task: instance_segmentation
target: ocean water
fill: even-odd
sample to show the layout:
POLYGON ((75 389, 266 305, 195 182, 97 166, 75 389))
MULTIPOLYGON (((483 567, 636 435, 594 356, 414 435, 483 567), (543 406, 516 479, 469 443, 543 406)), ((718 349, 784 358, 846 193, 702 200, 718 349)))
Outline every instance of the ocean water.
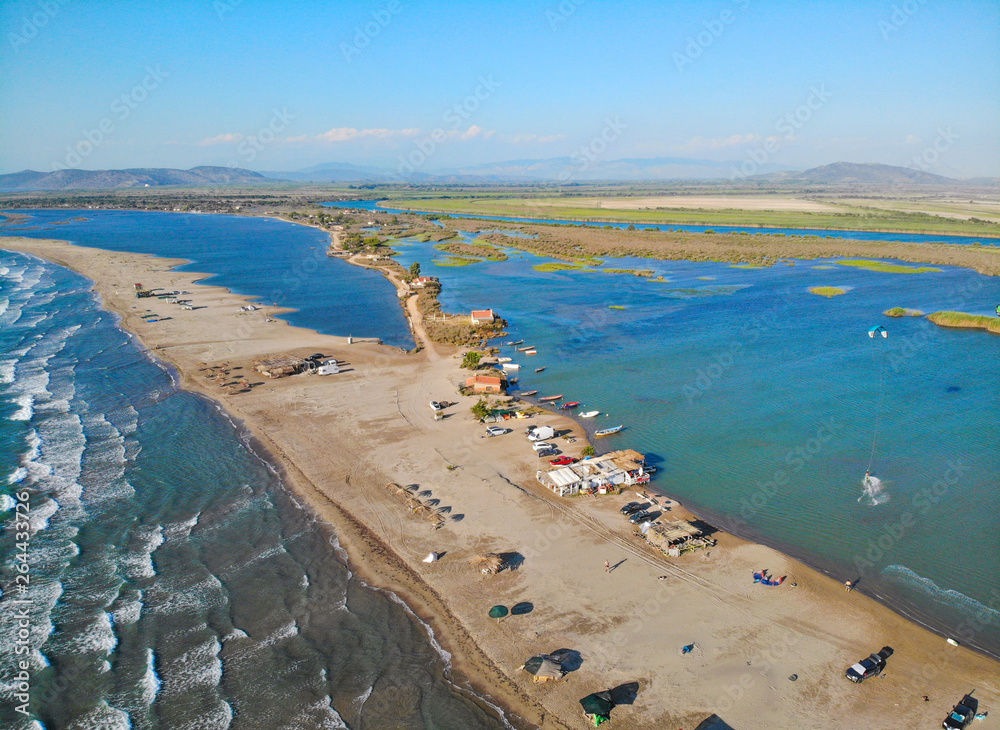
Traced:
POLYGON ((653 269, 654 277, 579 271, 539 272, 532 267, 548 260, 509 249, 510 260, 449 268, 433 245, 411 241, 398 246, 400 264, 420 262, 422 272, 441 278, 445 311, 493 307, 509 322, 510 338, 537 346, 535 357, 505 351, 521 364, 518 387, 581 402, 580 411, 600 409, 605 416, 580 422, 590 430, 624 424, 622 433, 595 442, 601 449, 636 447, 659 467, 652 486, 677 497, 719 528, 774 546, 874 596, 918 622, 994 656, 1000 656, 1000 507, 996 497, 1000 466, 1000 391, 996 383, 1000 338, 982 331, 942 329, 922 317, 890 318, 882 312, 895 306, 991 314, 1000 301, 1000 279, 948 266, 936 273, 902 275, 872 272, 827 261, 799 261, 756 270, 715 263, 612 259, 603 268, 653 269), (814 286, 840 286, 848 293, 830 299, 808 292, 814 286), (889 338, 869 338, 867 329, 882 325, 889 338), (870 468, 874 484, 865 490, 864 475, 870 468))
POLYGON ((393 597, 365 586, 345 566, 334 535, 297 504, 252 447, 245 433, 210 402, 176 388, 170 373, 154 362, 99 304, 86 279, 34 257, 0 250, 0 588, 0 728, 91 728, 501 728, 506 722, 471 694, 446 679, 447 657, 437 649, 427 629, 393 597), (18 712, 19 659, 31 679, 26 715, 18 712), (30 524, 26 540, 13 530, 15 505, 27 505, 30 524), (27 552, 28 583, 17 581, 22 552, 27 552))

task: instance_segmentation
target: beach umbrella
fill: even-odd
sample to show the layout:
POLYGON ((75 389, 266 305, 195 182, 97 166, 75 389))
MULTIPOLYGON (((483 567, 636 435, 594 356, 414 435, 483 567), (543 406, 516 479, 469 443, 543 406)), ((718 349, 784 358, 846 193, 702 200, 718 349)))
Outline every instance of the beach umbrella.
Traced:
POLYGON ((509 611, 507 607, 503 605, 495 605, 489 610, 489 614, 490 618, 497 619, 498 624, 500 620, 508 615, 509 611))

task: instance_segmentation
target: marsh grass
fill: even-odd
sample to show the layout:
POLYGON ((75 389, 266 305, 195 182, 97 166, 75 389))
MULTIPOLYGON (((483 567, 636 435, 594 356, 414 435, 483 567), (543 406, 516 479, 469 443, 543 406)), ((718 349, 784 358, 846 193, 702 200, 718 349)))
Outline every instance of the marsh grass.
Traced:
POLYGON ((977 315, 966 313, 950 311, 942 311, 927 315, 928 320, 940 326, 955 328, 964 328, 983 329, 991 333, 1000 334, 1000 317, 977 315))
POLYGON ((813 294, 830 298, 831 297, 842 295, 846 293, 846 290, 838 287, 832 287, 826 286, 824 287, 810 287, 809 291, 813 294))
POLYGON ((889 263, 881 261, 861 259, 853 259, 835 262, 839 265, 848 266, 881 273, 914 274, 922 273, 941 272, 942 269, 931 267, 915 267, 889 263))

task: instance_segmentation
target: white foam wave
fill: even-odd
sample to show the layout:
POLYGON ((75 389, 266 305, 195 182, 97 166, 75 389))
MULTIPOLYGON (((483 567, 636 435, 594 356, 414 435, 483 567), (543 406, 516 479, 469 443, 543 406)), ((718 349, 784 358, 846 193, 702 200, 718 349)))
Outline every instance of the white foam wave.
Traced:
POLYGON ((272 634, 260 642, 261 646, 269 646, 288 638, 298 635, 300 632, 296 622, 293 620, 280 628, 272 634))
POLYGON ((6 494, 2 494, 0 497, 0 512, 5 512, 14 510, 16 506, 17 502, 10 495, 6 494))
POLYGON ((156 673, 155 666, 155 656, 152 648, 147 648, 147 667, 146 672, 141 683, 142 698, 148 707, 153 704, 162 684, 156 673))
POLYGON ((981 621, 1000 624, 1000 612, 961 592, 953 589, 943 588, 934 581, 919 574, 904 565, 894 564, 883 568, 882 573, 887 579, 904 584, 919 591, 937 602, 960 608, 964 613, 974 615, 981 621))
POLYGON ((349 726, 345 722, 341 716, 333 706, 332 699, 327 695, 302 708, 284 727, 290 730, 349 730, 349 726))
POLYGON ((160 690, 165 695, 175 695, 199 686, 214 688, 219 685, 222 675, 222 662, 219 656, 222 647, 217 637, 212 638, 194 647, 168 662, 165 666, 161 663, 160 690))
POLYGON ((116 625, 133 624, 139 621, 144 604, 141 599, 141 591, 139 598, 132 600, 121 600, 112 612, 113 620, 116 625))
POLYGON ((141 526, 134 531, 132 537, 137 546, 137 550, 129 550, 122 555, 122 572, 131 579, 148 578, 155 577, 156 572, 152 557, 157 548, 164 543, 163 528, 159 525, 153 526, 141 526))
POLYGON ((8 418, 13 421, 29 421, 34 413, 34 396, 30 393, 20 393, 14 399, 14 403, 18 406, 18 410, 8 418))
POLYGON ((183 540, 190 536, 191 530, 198 524, 201 513, 199 512, 186 520, 166 525, 162 528, 165 539, 169 541, 176 540, 183 540))
POLYGON ((49 519, 59 510, 59 503, 54 499, 47 499, 35 508, 34 506, 29 514, 29 518, 30 532, 35 533, 47 529, 49 525, 49 519))
MULTIPOLYGON (((0 360, 0 384, 11 384, 14 380, 15 374, 16 360, 0 360)), ((0 317, 6 310, 6 306, 3 311, 0 311, 0 317)))
POLYGON ((211 711, 200 714, 197 720, 187 723, 177 725, 176 730, 226 730, 230 727, 233 717, 233 712, 231 706, 226 702, 221 700, 211 711))
POLYGON ((25 467, 21 466, 9 475, 7 479, 8 484, 17 484, 24 480, 28 475, 28 471, 25 467))
POLYGON ((76 717, 71 724, 74 729, 85 730, 129 730, 132 726, 129 715, 121 710, 110 705, 103 699, 98 705, 92 708, 82 715, 76 717))

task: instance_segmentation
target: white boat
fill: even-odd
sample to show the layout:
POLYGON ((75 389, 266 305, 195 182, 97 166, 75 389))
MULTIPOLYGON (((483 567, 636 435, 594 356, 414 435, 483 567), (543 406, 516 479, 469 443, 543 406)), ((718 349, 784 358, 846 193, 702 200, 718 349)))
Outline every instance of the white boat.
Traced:
POLYGON ((520 369, 520 365, 512 362, 502 363, 502 368, 506 371, 516 371, 520 369))
POLYGON ((508 357, 501 357, 497 359, 497 362, 502 363, 508 363, 512 361, 512 358, 508 357))
POLYGON ((582 418, 591 418, 600 415, 600 411, 589 411, 578 414, 582 418))

